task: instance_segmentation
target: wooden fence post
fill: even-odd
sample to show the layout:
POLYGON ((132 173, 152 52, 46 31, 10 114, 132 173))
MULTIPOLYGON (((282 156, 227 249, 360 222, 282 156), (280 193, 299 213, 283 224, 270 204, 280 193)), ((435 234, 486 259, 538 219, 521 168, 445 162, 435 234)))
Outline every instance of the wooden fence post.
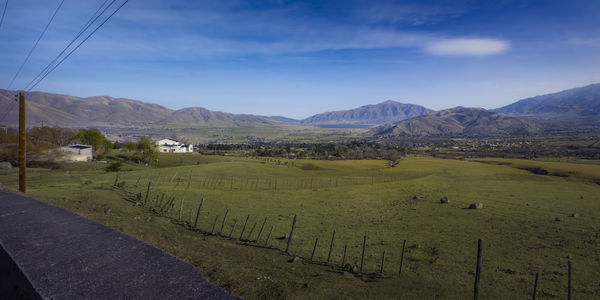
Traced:
POLYGON ((383 276, 385 263, 385 255, 386 253, 384 249, 382 256, 381 267, 380 272, 380 276, 383 276))
POLYGON ((315 241, 313 249, 310 260, 312 261, 314 257, 315 252, 317 247, 318 242, 318 238, 316 238, 315 241))
POLYGON ((152 182, 153 181, 149 181, 148 184, 147 191, 146 193, 144 202, 146 203, 149 195, 152 182))
POLYGON ((293 236, 293 231, 294 233, 297 217, 297 215, 294 215, 292 226, 287 243, 286 247, 285 252, 289 254, 289 247, 290 247, 293 236))
POLYGON ((175 197, 170 198, 172 199, 166 201, 163 206, 160 207, 159 212, 162 213, 168 213, 169 209, 174 201, 175 201, 175 197))
POLYGON ((272 234, 273 229, 273 225, 270 230, 266 240, 265 243, 266 246, 269 246, 270 239, 272 234))
POLYGON ((265 218, 261 227, 258 234, 256 241, 258 242, 260 238, 263 231, 265 225, 268 219, 268 217, 265 217, 265 218))
POLYGON ((474 287, 474 300, 477 300, 479 295, 479 289, 480 277, 482 261, 482 240, 478 239, 477 261, 477 262, 474 287))
POLYGON ((234 224, 233 222, 232 228, 229 235, 229 238, 231 238, 235 229, 237 223, 237 219, 234 219, 234 224))
POLYGON ((330 247, 327 259, 327 263, 330 263, 331 256, 335 238, 336 231, 334 228, 331 241, 330 246, 330 247))
POLYGON ((534 283, 534 287, 532 296, 532 300, 535 300, 537 292, 538 280, 539 275, 537 272, 536 274, 534 283))
POLYGON ((212 226, 211 234, 214 235, 215 233, 215 227, 218 220, 218 214, 217 216, 216 214, 215 219, 212 226))
POLYGON ((343 269, 345 266, 346 257, 347 249, 347 244, 344 245, 343 257, 342 261, 342 265, 341 265, 343 269))
POLYGON ((406 241, 407 240, 403 240, 403 242, 401 254, 401 260, 400 264, 399 271, 398 275, 400 276, 402 272, 404 257, 406 241))
POLYGON ((246 240, 249 241, 251 241, 251 237, 253 232, 255 228, 257 223, 255 222, 252 227, 248 235, 246 240))
POLYGON ((224 225, 225 225, 229 210, 227 209, 223 219, 222 222, 221 227, 219 231, 219 234, 222 234, 223 232, 224 225))
POLYGON ((117 187, 118 186, 119 172, 116 172, 115 183, 114 181, 113 187, 117 187))
POLYGON ((569 259, 568 264, 568 300, 571 300, 572 298, 572 263, 569 259))
POLYGON ((182 217, 183 203, 184 205, 184 198, 181 199, 181 200, 179 212, 178 216, 180 221, 181 221, 182 217))
POLYGON ((247 223, 250 217, 250 214, 248 214, 243 226, 239 239, 241 241, 247 225, 247 223))
POLYGON ((366 233, 364 236, 363 243, 361 259, 361 262, 359 272, 361 272, 362 274, 363 269, 364 259, 366 244, 366 240, 367 238, 366 233))
POLYGON ((204 202, 204 198, 202 198, 197 211, 196 217, 194 223, 194 228, 197 228, 197 225, 199 217, 201 210, 202 207, 204 202))

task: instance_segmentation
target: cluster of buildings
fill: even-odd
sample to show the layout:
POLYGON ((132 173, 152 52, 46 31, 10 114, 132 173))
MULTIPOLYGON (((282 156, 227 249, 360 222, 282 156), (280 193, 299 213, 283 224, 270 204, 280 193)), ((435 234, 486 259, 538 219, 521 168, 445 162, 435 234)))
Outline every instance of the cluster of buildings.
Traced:
POLYGON ((194 150, 194 146, 190 144, 184 144, 176 140, 172 139, 163 139, 156 142, 158 146, 161 153, 184 153, 193 152, 194 150))
MULTIPOLYGON (((63 155, 63 161, 69 161, 74 162, 89 161, 93 159, 93 149, 91 145, 74 144, 74 145, 65 146, 60 149, 63 155)), ((173 139, 163 139, 156 142, 158 148, 161 153, 187 153, 194 152, 194 146, 190 144, 185 144, 173 139)))

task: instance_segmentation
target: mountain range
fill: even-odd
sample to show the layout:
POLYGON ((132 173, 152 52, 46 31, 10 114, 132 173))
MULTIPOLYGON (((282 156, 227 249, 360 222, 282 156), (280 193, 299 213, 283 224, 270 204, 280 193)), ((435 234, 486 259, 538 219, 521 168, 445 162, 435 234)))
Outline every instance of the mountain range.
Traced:
POLYGON ((512 135, 528 135, 537 134, 542 131, 542 125, 532 119, 496 113, 480 108, 455 107, 450 109, 441 110, 428 115, 421 116, 390 124, 381 125, 371 129, 370 133, 374 135, 411 136, 489 136, 512 135))
MULTIPOLYGON (((391 136, 458 135, 528 135, 545 133, 549 131, 562 131, 566 128, 585 128, 585 130, 597 130, 600 126, 600 83, 587 86, 520 100, 512 104, 490 111, 480 108, 456 107, 435 112, 422 106, 397 102, 389 100, 378 104, 362 106, 354 109, 320 113, 302 120, 297 120, 280 116, 269 117, 246 114, 234 114, 209 110, 201 107, 193 107, 174 110, 159 105, 136 100, 103 96, 89 97, 85 98, 40 92, 27 92, 27 124, 37 126, 43 123, 51 126, 78 127, 169 129, 184 128, 188 129, 213 127, 224 128, 245 128, 249 134, 253 128, 271 128, 272 130, 302 128, 307 129, 311 126, 342 125, 350 127, 371 126, 366 134, 391 136)), ((8 110, 12 110, 0 123, 11 126, 17 126, 17 106, 14 101, 16 92, 0 89, 0 118, 8 110)))
MULTIPOLYGON (((65 95, 36 92, 28 92, 26 110, 27 116, 27 123, 31 125, 39 125, 43 122, 48 125, 56 125, 64 127, 90 127, 94 126, 109 127, 117 126, 122 127, 187 126, 217 125, 240 126, 251 124, 263 124, 276 126, 278 122, 265 117, 212 111, 199 107, 186 108, 178 110, 173 110, 156 104, 148 103, 137 100, 99 96, 83 98, 65 95)), ((5 103, 8 108, 13 105, 16 92, 0 89, 0 103, 5 103)), ((18 124, 17 113, 18 108, 14 107, 3 123, 9 125, 14 125, 18 124)))
POLYGON ((381 125, 370 129, 369 133, 373 135, 387 136, 492 136, 549 134, 556 132, 563 132, 600 130, 600 83, 567 90, 555 93, 523 99, 509 105, 489 111, 481 108, 456 107, 417 117, 398 122, 381 125))
POLYGON ((500 113, 518 115, 530 115, 560 117, 589 117, 600 116, 600 84, 593 84, 583 87, 565 90, 560 92, 523 99, 509 105, 493 110, 494 111, 500 113))

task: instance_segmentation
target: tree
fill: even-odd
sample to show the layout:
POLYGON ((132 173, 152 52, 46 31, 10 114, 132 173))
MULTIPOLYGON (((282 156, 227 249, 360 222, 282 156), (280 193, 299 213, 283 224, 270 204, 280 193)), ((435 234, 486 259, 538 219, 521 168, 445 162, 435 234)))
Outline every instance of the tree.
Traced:
POLYGON ((73 141, 85 144, 92 146, 94 154, 99 155, 97 154, 103 155, 107 153, 113 147, 112 143, 97 129, 93 128, 91 129, 80 129, 76 135, 72 138, 72 142, 73 141))
POLYGON ((137 144, 137 148, 140 153, 140 157, 142 161, 147 163, 156 160, 158 157, 159 152, 158 145, 154 142, 152 141, 150 137, 144 136, 145 137, 140 137, 140 138, 137 144))
POLYGON ((27 135, 28 139, 30 143, 36 143, 45 142, 53 145, 60 146, 64 146, 68 144, 69 140, 71 140, 76 133, 74 130, 66 128, 43 126, 45 127, 34 127, 28 130, 27 135))
POLYGON ((124 148, 130 151, 134 151, 138 148, 138 144, 134 142, 128 142, 123 145, 122 144, 122 148, 124 148))

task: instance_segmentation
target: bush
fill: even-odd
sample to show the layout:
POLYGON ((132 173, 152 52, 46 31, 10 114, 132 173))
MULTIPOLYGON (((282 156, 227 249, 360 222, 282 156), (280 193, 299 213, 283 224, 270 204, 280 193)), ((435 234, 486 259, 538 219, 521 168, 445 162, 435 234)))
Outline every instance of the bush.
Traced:
POLYGON ((111 164, 105 168, 106 172, 116 172, 120 171, 122 167, 122 163, 120 162, 115 162, 111 164))

